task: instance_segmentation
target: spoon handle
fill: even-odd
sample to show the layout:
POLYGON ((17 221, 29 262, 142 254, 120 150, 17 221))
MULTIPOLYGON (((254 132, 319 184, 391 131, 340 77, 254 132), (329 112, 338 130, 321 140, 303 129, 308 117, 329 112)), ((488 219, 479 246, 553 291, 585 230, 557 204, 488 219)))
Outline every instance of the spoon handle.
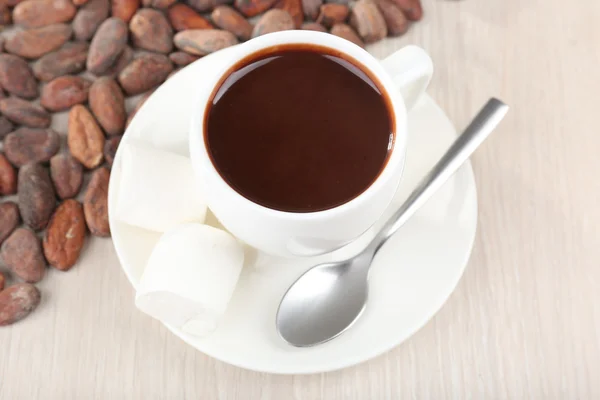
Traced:
POLYGON ((469 158, 472 154, 497 126, 508 112, 509 107, 499 100, 491 98, 464 131, 455 141, 429 173, 423 179, 399 209, 387 222, 372 242, 374 253, 419 209, 424 205, 427 201, 469 158))

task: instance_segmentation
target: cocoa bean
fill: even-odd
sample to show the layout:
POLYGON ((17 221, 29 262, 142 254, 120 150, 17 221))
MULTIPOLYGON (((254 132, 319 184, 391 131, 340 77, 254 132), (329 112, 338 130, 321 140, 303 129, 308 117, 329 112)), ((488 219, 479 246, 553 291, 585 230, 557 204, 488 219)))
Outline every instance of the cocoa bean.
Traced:
POLYGON ((245 41, 250 39, 251 37, 253 27, 251 23, 246 20, 242 15, 232 8, 226 5, 222 5, 215 8, 212 13, 211 16, 212 21, 220 28, 232 33, 241 40, 245 41))
POLYGON ((166 18, 160 11, 146 8, 147 9, 141 9, 134 15, 129 24, 129 28, 131 33, 131 38, 134 45, 141 49, 162 53, 168 53, 172 50, 173 46, 172 40, 173 36, 173 31, 166 18))
POLYGON ((320 6, 323 4, 323 0, 302 0, 302 6, 304 14, 306 17, 312 20, 315 20, 318 16, 320 10, 320 6))
POLYGON ((6 6, 9 7, 13 7, 17 5, 18 4, 24 0, 2 0, 1 3, 6 6))
POLYGON ((19 57, 11 54, 0 54, 0 86, 8 92, 20 97, 27 99, 35 99, 38 95, 38 86, 34 76, 29 66, 26 61, 19 57))
POLYGON ((133 16, 137 11, 140 5, 140 0, 111 0, 111 4, 112 16, 120 19, 127 23, 130 21, 133 16))
POLYGON ((0 244, 17 228, 20 222, 20 216, 17 204, 11 201, 0 203, 0 244))
POLYGON ((302 0, 279 0, 275 3, 274 8, 280 9, 288 12, 292 18, 294 22, 295 28, 297 29, 301 27, 304 20, 304 15, 302 7, 302 0))
POLYGON ((352 42, 357 45, 363 48, 366 47, 364 43, 353 28, 346 24, 342 23, 338 23, 333 26, 330 32, 332 34, 352 42))
POLYGON ((102 162, 103 154, 103 149, 105 140, 103 132, 90 112, 84 105, 75 105, 69 113, 67 142, 69 149, 74 158, 80 162, 87 168, 91 169, 96 167, 102 162))
POLYGON ((54 24, 38 28, 34 28, 22 31, 16 33, 5 42, 5 49, 9 52, 22 57, 32 59, 38 58, 61 47, 72 36, 72 29, 70 25, 62 24, 54 24))
POLYGON ((100 25, 91 42, 86 65, 88 70, 95 75, 100 75, 106 72, 117 60, 125 48, 128 38, 128 29, 126 24, 119 18, 112 17, 106 20, 100 25))
POLYGON ((186 0, 186 3, 195 10, 199 12, 207 12, 211 10, 214 6, 214 1, 212 0, 186 0))
POLYGON ((14 126, 6 117, 2 116, 0 116, 0 140, 4 139, 6 135, 14 130, 14 126))
POLYGON ((105 143, 104 150, 104 157, 109 167, 112 167, 115 156, 119 145, 122 138, 122 136, 114 136, 107 139, 105 143))
POLYGON ((45 274, 46 265, 42 251, 40 240, 30 229, 20 228, 14 231, 3 243, 0 250, 0 254, 6 266, 18 277, 29 283, 35 283, 41 281, 45 274))
MULTIPOLYGON (((1 272, 0 273, 0 293, 5 287, 6 283, 6 279, 5 275, 1 272)), ((1 215, 0 217, 1 219, 1 215)))
POLYGON ((262 13, 266 11, 273 6, 276 0, 234 0, 234 7, 247 17, 252 17, 262 13))
POLYGON ((408 19, 412 21, 417 21, 421 19, 423 14, 422 6, 420 0, 392 0, 400 9, 406 17, 408 19))
POLYGON ((0 292, 0 326, 10 325, 19 321, 26 317, 39 305, 41 297, 40 292, 33 285, 26 283, 18 283, 0 292))
POLYGON ((9 97, 11 98, 0 99, 0 112, 12 122, 34 128, 44 128, 49 126, 51 122, 51 116, 40 106, 15 97, 9 97))
POLYGON ((390 0, 373 0, 378 7, 386 23, 388 34, 392 36, 395 36, 403 34, 407 31, 408 27, 408 21, 404 13, 390 0))
POLYGON ((234 0, 187 0, 186 3, 192 8, 197 11, 202 13, 211 11, 211 10, 220 5, 227 4, 231 4, 234 0))
POLYGON ((134 57, 134 53, 130 46, 126 46, 117 60, 111 67, 102 74, 102 76, 115 77, 132 61, 134 57))
POLYGON ((178 51, 170 54, 169 55, 169 59, 175 64, 179 66, 185 66, 199 59, 200 57, 192 55, 188 53, 182 51, 178 51))
POLYGON ((108 189, 110 173, 107 168, 103 167, 94 171, 85 194, 84 201, 84 214, 87 225, 92 235, 105 237, 110 236, 110 229, 108 219, 108 189))
POLYGON ((68 199, 57 208, 49 223, 43 242, 43 246, 44 256, 50 265, 62 271, 67 271, 75 264, 78 259, 84 244, 86 233, 86 224, 82 205, 74 199, 68 199))
POLYGON ((88 80, 78 76, 72 76, 66 75, 55 79, 48 83, 42 90, 40 101, 41 105, 48 110, 56 112, 68 109, 76 104, 81 104, 86 102, 88 98, 88 94, 91 84, 88 80))
POLYGON ((11 10, 5 5, 0 5, 0 27, 4 28, 12 24, 12 17, 11 10))
POLYGON ((145 54, 141 54, 119 73, 118 78, 120 85, 128 95, 133 95, 142 93, 157 86, 162 83, 173 69, 173 65, 167 56, 160 54, 149 53, 145 54))
POLYGON ((290 30, 294 30, 294 22, 290 15, 285 11, 277 9, 271 9, 264 14, 258 21, 254 27, 252 34, 253 38, 266 34, 281 31, 290 30))
POLYGON ((92 84, 89 95, 89 104, 92 112, 101 126, 108 135, 117 135, 123 133, 125 122, 127 117, 125 107, 125 101, 124 96, 118 84, 113 78, 107 77, 101 77, 92 84))
POLYGON ((377 6, 372 0, 359 0, 353 7, 350 19, 350 25, 355 29, 359 36, 363 39, 365 43, 372 43, 387 37, 387 28, 386 23, 377 6))
POLYGON ((70 0, 25 0, 16 5, 13 11, 13 22, 28 28, 40 27, 57 23, 61 23, 71 21, 75 15, 76 9, 70 0))
POLYGON ((159 9, 166 9, 168 8, 178 0, 142 0, 144 7, 149 7, 159 9))
POLYGON ((4 145, 4 149, 6 156, 11 163, 18 167, 31 163, 43 163, 49 161, 51 157, 57 153, 60 147, 60 138, 58 134, 51 129, 42 129, 22 127, 11 133, 5 138, 4 145))
POLYGON ((45 55, 35 62, 33 66, 33 74, 40 80, 44 82, 50 81, 60 76, 72 74, 76 74, 84 70, 86 62, 89 44, 81 42, 72 42, 64 45, 63 47, 56 51, 45 55))
POLYGON ((207 20, 190 7, 181 3, 176 3, 169 8, 167 13, 171 26, 177 31, 192 29, 210 29, 214 26, 207 20))
POLYGON ((78 11, 73 21, 73 29, 76 39, 80 41, 87 41, 92 38, 97 31, 99 27, 107 18, 109 14, 110 6, 109 0, 90 0, 78 11))
POLYGON ((72 156, 68 153, 60 153, 51 158, 50 163, 50 174, 57 196, 61 199, 66 199, 76 197, 81 189, 83 181, 83 166, 72 156))
POLYGON ((45 228, 54 209, 56 204, 55 193, 49 175, 48 170, 39 164, 32 163, 21 167, 18 174, 18 204, 20 213, 24 223, 32 229, 38 231, 45 228))
POLYGON ((319 15, 316 22, 321 24, 326 27, 331 28, 334 24, 344 22, 347 18, 349 14, 349 7, 343 4, 328 3, 321 6, 319 15))
POLYGON ((304 23, 301 28, 303 30, 309 30, 321 32, 327 32, 327 29, 320 24, 315 22, 306 22, 308 23, 304 23))
POLYGON ((15 170, 8 160, 5 155, 0 153, 0 195, 5 196, 15 194, 17 189, 17 176, 15 170))
POLYGON ((203 56, 224 48, 232 46, 238 43, 236 36, 232 33, 224 30, 205 29, 203 30, 188 30, 177 33, 174 38, 174 42, 176 47, 191 54, 203 56))

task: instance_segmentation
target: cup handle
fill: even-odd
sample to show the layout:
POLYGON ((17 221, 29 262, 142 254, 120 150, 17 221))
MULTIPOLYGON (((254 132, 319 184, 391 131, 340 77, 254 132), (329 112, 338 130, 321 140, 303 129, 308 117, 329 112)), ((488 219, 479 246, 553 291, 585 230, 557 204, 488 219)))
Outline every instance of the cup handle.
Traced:
POLYGON ((415 105, 420 97, 425 91, 431 79, 433 72, 433 64, 431 59, 427 53, 419 47, 411 45, 403 48, 397 51, 383 60, 382 64, 384 68, 390 76, 403 97, 407 110, 412 109, 415 105))

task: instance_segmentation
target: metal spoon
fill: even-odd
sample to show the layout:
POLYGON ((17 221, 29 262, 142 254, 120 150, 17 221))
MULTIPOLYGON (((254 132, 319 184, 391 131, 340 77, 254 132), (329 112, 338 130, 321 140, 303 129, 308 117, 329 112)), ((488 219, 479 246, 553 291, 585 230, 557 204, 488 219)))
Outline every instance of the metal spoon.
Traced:
POLYGON ((352 258, 343 261, 320 264, 307 271, 295 281, 285 294, 278 309, 276 320, 277 329, 284 340, 295 346, 302 347, 313 346, 333 339, 348 329, 358 319, 366 305, 368 290, 368 274, 373 259, 385 242, 454 174, 489 135, 501 121, 508 111, 508 106, 497 99, 491 99, 456 140, 429 173, 425 177, 400 208, 387 222, 365 249, 352 258))

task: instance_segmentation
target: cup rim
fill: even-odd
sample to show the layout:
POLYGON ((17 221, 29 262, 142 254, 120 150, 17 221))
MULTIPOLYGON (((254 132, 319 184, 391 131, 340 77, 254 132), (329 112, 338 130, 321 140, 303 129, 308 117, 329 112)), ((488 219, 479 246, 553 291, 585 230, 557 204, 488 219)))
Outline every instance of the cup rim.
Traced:
POLYGON ((190 153, 194 169, 201 168, 217 178, 216 182, 235 200, 264 213, 285 218, 306 220, 331 217, 355 209, 373 197, 397 174, 402 174, 405 162, 407 129, 406 124, 406 106, 390 75, 386 72, 381 62, 362 48, 351 42, 330 34, 316 31, 292 30, 272 33, 257 37, 237 46, 239 50, 220 68, 218 73, 208 78, 207 90, 199 94, 195 103, 199 109, 190 122, 190 153), (239 61, 255 53, 268 48, 288 44, 303 44, 320 46, 342 53, 365 68, 380 82, 388 97, 395 124, 394 145, 384 167, 374 181, 359 195, 337 206, 323 210, 308 212, 295 212, 278 210, 261 205, 243 196, 226 182, 216 168, 209 154, 204 136, 204 120, 208 104, 217 86, 222 80, 227 72, 239 61), (202 160, 194 160, 198 157, 202 160))

